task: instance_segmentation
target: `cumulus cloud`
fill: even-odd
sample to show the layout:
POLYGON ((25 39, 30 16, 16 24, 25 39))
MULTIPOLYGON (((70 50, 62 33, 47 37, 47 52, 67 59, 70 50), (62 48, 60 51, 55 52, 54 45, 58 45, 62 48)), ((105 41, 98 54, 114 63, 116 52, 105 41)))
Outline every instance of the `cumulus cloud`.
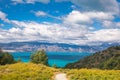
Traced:
POLYGON ((24 4, 22 3, 27 4, 33 4, 37 2, 43 3, 46 4, 50 2, 50 0, 10 0, 15 4, 24 4))
MULTIPOLYGON (((114 15, 108 12, 90 11, 86 12, 81 12, 77 10, 74 10, 67 15, 62 17, 62 19, 63 23, 54 23, 48 22, 40 23, 33 21, 26 21, 10 20, 6 18, 7 14, 6 14, 1 11, 0 12, 0 19, 13 25, 15 27, 13 27, 8 30, 0 29, 0 42, 4 42, 4 41, 8 42, 23 41, 45 41, 61 43, 69 43, 81 45, 94 44, 102 42, 114 42, 119 41, 120 43, 120 39, 119 37, 120 33, 120 29, 117 27, 120 27, 120 23, 118 22, 112 22, 113 18, 114 20, 114 15), (96 28, 90 25, 94 24, 94 20, 98 20, 102 25, 104 27, 108 27, 110 28, 95 30, 92 29, 96 28)), ((47 16, 50 15, 46 13, 41 11, 38 11, 34 13, 36 14, 34 15, 39 16, 47 16)))
POLYGON ((114 14, 118 14, 120 12, 119 9, 119 2, 118 4, 117 0, 56 0, 56 2, 58 2, 62 1, 60 2, 65 1, 69 1, 76 5, 76 6, 80 7, 84 9, 84 11, 99 11, 102 12, 100 11, 105 12, 110 12, 114 14))
POLYGON ((69 27, 62 24, 48 23, 42 23, 32 22, 34 21, 30 22, 22 22, 14 20, 11 20, 11 23, 15 25, 15 26, 17 26, 5 31, 3 30, 0 31, 1 42, 5 42, 3 41, 6 40, 6 42, 17 41, 32 41, 36 40, 39 41, 44 40, 52 42, 72 43, 77 44, 75 43, 79 41, 78 40, 83 38, 85 33, 88 33, 87 27, 80 26, 82 27, 79 29, 71 28, 67 28, 69 27))
POLYGON ((74 10, 70 13, 70 14, 63 18, 66 24, 67 23, 86 23, 84 24, 88 23, 92 23, 94 19, 97 20, 101 21, 106 20, 110 20, 114 19, 114 16, 112 14, 103 12, 82 12, 74 10))
POLYGON ((89 27, 86 25, 74 24, 74 28, 73 25, 71 25, 72 27, 65 26, 67 25, 63 23, 64 24, 48 23, 38 23, 33 21, 29 22, 25 22, 21 21, 11 20, 11 23, 17 27, 14 27, 8 30, 4 30, 0 29, 0 41, 2 42, 6 41, 7 42, 15 41, 13 42, 18 41, 42 41, 46 40, 44 41, 63 43, 70 43, 80 45, 85 45, 93 43, 102 42, 111 42, 120 41, 119 34, 120 36, 120 29, 103 29, 95 31, 90 31, 89 27), (75 27, 78 26, 80 27, 75 27))
POLYGON ((103 30, 99 30, 91 33, 92 34, 87 34, 86 36, 88 37, 88 41, 95 42, 115 42, 120 41, 119 34, 120 36, 120 29, 101 29, 103 30))
POLYGON ((64 17, 64 21, 68 23, 78 23, 91 22, 91 21, 90 17, 78 11, 73 11, 68 15, 66 16, 68 17, 64 17))

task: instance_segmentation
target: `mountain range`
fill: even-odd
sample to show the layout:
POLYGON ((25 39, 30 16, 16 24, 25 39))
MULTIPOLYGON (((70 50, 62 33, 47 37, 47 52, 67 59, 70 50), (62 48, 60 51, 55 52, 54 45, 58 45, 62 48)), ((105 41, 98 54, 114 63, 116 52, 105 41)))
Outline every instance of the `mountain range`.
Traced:
POLYGON ((0 43, 0 48, 2 48, 4 50, 9 50, 23 52, 27 51, 27 52, 31 51, 35 51, 38 50, 43 49, 50 52, 95 52, 103 50, 111 46, 113 46, 120 45, 120 43, 104 43, 100 45, 77 45, 71 44, 57 43, 42 42, 34 41, 30 41, 32 42, 18 42, 4 43, 0 43))

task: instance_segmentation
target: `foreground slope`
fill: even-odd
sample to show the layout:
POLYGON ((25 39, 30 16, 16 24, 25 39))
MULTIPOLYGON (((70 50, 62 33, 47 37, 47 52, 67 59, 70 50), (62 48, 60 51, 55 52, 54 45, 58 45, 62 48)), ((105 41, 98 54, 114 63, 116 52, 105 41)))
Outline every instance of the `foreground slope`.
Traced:
POLYGON ((12 64, 1 66, 0 67, 0 80, 55 80, 56 77, 54 76, 60 73, 65 73, 65 74, 68 79, 69 80, 120 80, 120 70, 106 70, 90 69, 57 69, 48 67, 41 64, 25 63, 15 63, 17 64, 12 64))
POLYGON ((0 66, 0 80, 52 80, 52 76, 53 76, 55 71, 57 70, 43 65, 41 64, 26 63, 17 63, 15 64, 8 65, 2 66, 0 66))
POLYGON ((93 68, 108 69, 119 69, 120 71, 120 46, 114 46, 116 47, 111 47, 107 49, 100 52, 98 52, 90 56, 83 58, 85 59, 80 60, 77 62, 66 65, 66 68, 93 68))
POLYGON ((120 70, 106 70, 92 69, 72 69, 68 71, 67 74, 70 79, 71 80, 120 80, 120 70))

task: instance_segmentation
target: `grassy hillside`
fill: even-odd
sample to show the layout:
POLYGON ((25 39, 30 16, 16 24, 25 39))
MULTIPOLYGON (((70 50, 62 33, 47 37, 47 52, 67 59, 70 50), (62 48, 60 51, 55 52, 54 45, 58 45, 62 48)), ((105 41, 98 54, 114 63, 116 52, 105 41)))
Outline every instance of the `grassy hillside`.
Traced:
POLYGON ((73 70, 68 70, 67 75, 69 76, 70 80, 120 80, 120 70, 105 70, 91 69, 71 69, 73 70))
POLYGON ((100 52, 98 52, 90 56, 83 58, 85 59, 80 60, 77 62, 66 65, 66 68, 93 68, 108 69, 119 69, 120 71, 120 46, 115 46, 117 47, 111 47, 107 49, 100 52))
POLYGON ((66 73, 69 79, 70 80, 120 80, 120 70, 105 70, 89 69, 57 69, 48 67, 41 64, 25 63, 15 63, 17 64, 12 64, 1 66, 0 67, 0 80, 54 80, 53 76, 57 73, 62 73, 60 72, 64 73, 62 72, 66 73))
POLYGON ((52 76, 55 74, 53 73, 57 71, 57 70, 43 65, 41 64, 26 63, 18 63, 9 65, 1 66, 0 67, 0 80, 52 80, 52 76))
POLYGON ((54 80, 54 77, 56 73, 66 73, 69 80, 120 80, 120 52, 120 47, 118 46, 116 47, 111 47, 101 52, 99 52, 83 59, 82 60, 72 64, 67 65, 67 68, 83 68, 81 69, 58 69, 49 67, 42 64, 26 63, 19 63, 3 65, 0 65, 0 80, 54 80), (86 68, 93 68, 110 69, 119 69, 119 70, 107 70, 91 69, 84 69, 86 68))

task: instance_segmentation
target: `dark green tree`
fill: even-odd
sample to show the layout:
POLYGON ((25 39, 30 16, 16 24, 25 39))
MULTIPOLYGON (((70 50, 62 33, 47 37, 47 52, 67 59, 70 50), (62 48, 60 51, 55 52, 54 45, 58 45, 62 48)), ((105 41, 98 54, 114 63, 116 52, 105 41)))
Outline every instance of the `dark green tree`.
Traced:
POLYGON ((2 52, 2 49, 0 52, 0 65, 11 64, 15 62, 13 56, 7 52, 2 52))
POLYGON ((39 50, 41 51, 38 51, 32 54, 30 58, 32 60, 30 61, 37 64, 41 64, 48 65, 48 58, 45 51, 43 50, 39 50))

